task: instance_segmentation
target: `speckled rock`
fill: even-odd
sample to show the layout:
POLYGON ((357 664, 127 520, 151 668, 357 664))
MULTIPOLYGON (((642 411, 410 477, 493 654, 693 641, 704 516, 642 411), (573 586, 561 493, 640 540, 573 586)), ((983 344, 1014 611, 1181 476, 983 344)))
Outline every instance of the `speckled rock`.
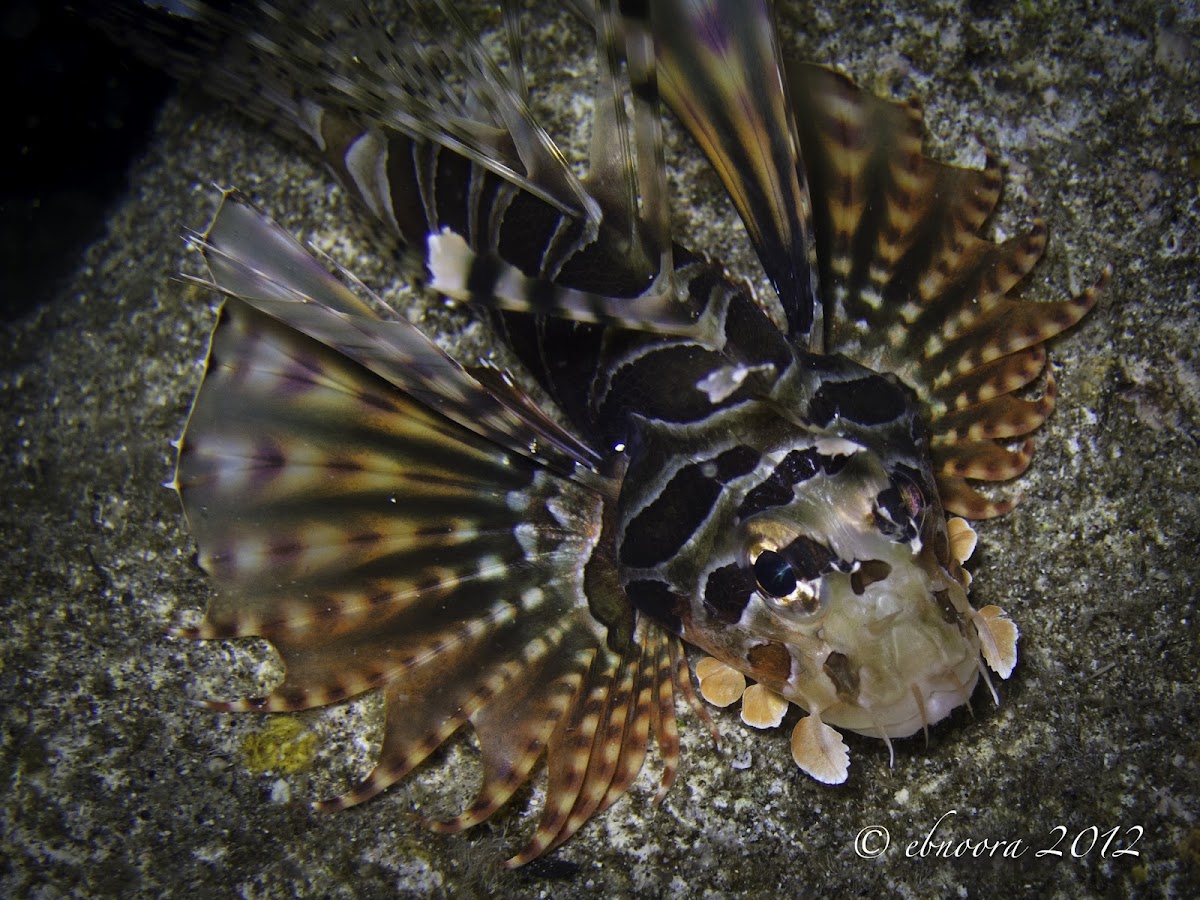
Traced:
MULTIPOLYGON (((997 235, 1016 233, 1037 208, 1052 228, 1049 252, 1025 285, 1026 295, 1054 300, 1083 289, 1108 261, 1115 275, 1097 310, 1052 348, 1060 410, 1040 432, 1034 468, 1016 484, 1023 501, 1006 519, 981 525, 973 601, 1003 605, 1022 628, 1020 664, 996 708, 981 690, 974 705, 921 738, 898 742, 894 768, 882 743, 850 736, 851 777, 844 787, 819 787, 792 765, 785 731, 749 733, 732 712, 715 714, 726 744, 719 756, 695 720, 685 722, 682 778, 657 809, 649 776, 553 856, 513 873, 496 865, 531 827, 540 788, 522 793, 508 811, 463 836, 431 835, 413 815, 446 815, 469 797, 477 752, 469 736, 454 742, 413 778, 362 807, 334 816, 313 814, 305 801, 337 793, 368 769, 381 732, 377 697, 297 716, 312 763, 297 774, 261 773, 246 753, 270 737, 264 718, 212 714, 191 701, 260 692, 280 671, 263 643, 188 644, 163 636, 168 625, 197 618, 210 594, 167 481, 213 319, 213 300, 178 281, 182 230, 203 226, 216 202, 212 184, 237 185, 285 225, 407 305, 390 247, 378 241, 339 189, 301 154, 192 92, 170 101, 127 196, 58 296, 5 329, 1 390, 4 502, 0 510, 0 706, 0 893, 5 896, 380 897, 403 896, 1103 896, 1200 894, 1200 665, 1196 602, 1200 555, 1200 16, 1194 4, 1132 3, 1116 13, 1103 4, 898 1, 871 13, 780 0, 781 41, 789 54, 837 64, 879 94, 923 97, 934 157, 977 165, 988 148, 1007 163, 1006 197, 991 226, 997 235)), ((675 213, 687 240, 756 280, 751 251, 714 177, 674 128, 669 135, 675 213)), ((535 65, 554 62, 533 84, 558 125, 572 126, 586 109, 586 47, 556 19, 531 37, 535 65)), ((462 354, 487 353, 486 334, 464 310, 413 301, 413 318, 462 354)))

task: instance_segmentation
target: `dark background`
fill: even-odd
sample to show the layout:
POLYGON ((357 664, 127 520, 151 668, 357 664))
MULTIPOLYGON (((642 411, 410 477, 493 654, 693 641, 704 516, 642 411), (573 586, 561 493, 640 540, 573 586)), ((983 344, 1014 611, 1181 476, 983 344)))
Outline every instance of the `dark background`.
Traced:
POLYGON ((171 82, 169 78, 137 61, 94 28, 79 11, 65 4, 12 0, 0 5, 0 79, 7 101, 6 137, 0 144, 0 316, 9 322, 41 305, 65 276, 75 270, 74 257, 102 232, 106 208, 125 190, 128 164, 145 144, 151 125, 171 82))

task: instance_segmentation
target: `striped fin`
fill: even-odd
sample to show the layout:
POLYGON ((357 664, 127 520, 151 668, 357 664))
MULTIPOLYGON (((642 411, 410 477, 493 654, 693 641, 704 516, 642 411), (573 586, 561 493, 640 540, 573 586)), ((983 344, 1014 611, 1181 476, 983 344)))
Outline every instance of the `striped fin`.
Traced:
POLYGON ((682 302, 672 294, 653 291, 634 297, 614 297, 562 285, 548 279, 528 276, 517 267, 494 254, 476 252, 462 235, 447 230, 427 237, 427 266, 431 277, 430 287, 448 297, 498 310, 554 317, 582 323, 608 325, 635 331, 691 336, 710 341, 716 340, 717 322, 697 297, 686 295, 682 302))
POLYGON ((398 781, 464 724, 474 727, 483 754, 483 779, 475 799, 461 815, 436 827, 452 831, 484 820, 526 782, 544 755, 549 773, 546 808, 528 846, 509 861, 516 866, 555 846, 626 790, 643 765, 651 734, 660 744, 668 782, 678 762, 674 701, 676 691, 690 694, 679 640, 632 611, 601 545, 606 498, 617 490, 584 459, 572 459, 560 435, 550 456, 541 447, 550 421, 514 399, 481 408, 487 389, 405 324, 376 317, 317 265, 291 256, 300 250, 237 198, 227 198, 206 240, 217 286, 229 293, 213 335, 207 368, 183 437, 175 481, 205 568, 220 588, 201 625, 176 632, 199 640, 254 635, 270 640, 285 665, 285 679, 266 696, 210 704, 228 711, 285 711, 316 707, 380 689, 386 702, 385 737, 377 764, 356 787, 317 806, 332 811, 364 801, 398 781), (258 253, 238 252, 236 234, 258 253), (362 305, 361 316, 339 310, 362 305))
POLYGON ((596 452, 532 406, 520 391, 498 392, 495 385, 505 377, 502 372, 489 387, 483 385, 403 318, 398 318, 374 295, 369 305, 336 279, 286 232, 236 192, 226 192, 209 228, 192 241, 203 250, 211 279, 209 286, 252 304, 255 308, 326 344, 466 428, 515 452, 529 455, 567 475, 580 466, 592 470, 600 461, 596 452), (384 320, 376 310, 394 317, 384 320))
POLYGON ((654 40, 644 29, 622 28, 616 2, 597 2, 595 16, 598 39, 598 73, 592 148, 587 183, 597 196, 604 191, 622 199, 606 204, 610 215, 622 216, 629 222, 629 244, 642 241, 659 251, 658 284, 648 289, 647 293, 672 295, 668 282, 673 272, 670 215, 666 179, 654 40), (622 51, 625 58, 634 113, 633 124, 636 158, 630 153, 623 84, 619 76, 622 51))
POLYGON ((1012 394, 1037 380, 1046 368, 1043 343, 1079 321, 1094 304, 1108 272, 1078 298, 1057 302, 1029 302, 1009 296, 1041 256, 1047 238, 1044 224, 1037 220, 1028 234, 997 244, 978 235, 998 200, 1001 183, 999 167, 993 159, 980 171, 933 162, 922 154, 923 126, 919 106, 885 101, 861 90, 845 77, 822 67, 798 63, 787 68, 788 85, 812 192, 828 352, 840 352, 877 371, 893 371, 916 391, 931 413, 933 463, 945 510, 974 519, 1007 513, 1013 502, 988 499, 968 485, 970 480, 999 481, 1016 477, 1030 462, 1032 442, 1013 452, 996 443, 1025 437, 1048 418, 1057 392, 1048 372, 1040 399, 1025 399, 1012 394))
MULTIPOLYGON (((789 337, 800 346, 817 353, 822 351, 821 307, 817 301, 816 258, 808 187, 792 112, 785 93, 785 81, 769 3, 765 0, 671 0, 650 4, 650 16, 657 54, 658 80, 663 97, 700 146, 722 180, 751 237, 766 274, 775 287, 787 317, 789 337)), ((645 22, 630 16, 631 28, 645 28, 645 22)))
POLYGON ((160 51, 117 13, 97 12, 119 39, 128 25, 129 41, 159 62, 290 135, 311 144, 340 181, 430 269, 449 297, 487 302, 494 308, 612 324, 655 333, 694 333, 698 310, 676 302, 676 287, 652 43, 645 31, 619 29, 616 8, 606 3, 596 14, 599 68, 588 174, 577 175, 531 110, 521 64, 519 15, 510 3, 502 21, 508 59, 502 58, 449 0, 403 4, 397 29, 386 28, 363 1, 335 9, 305 0, 266 0, 225 11, 203 0, 182 0, 159 16, 162 36, 180 37, 181 49, 160 51), (632 123, 626 115, 621 53, 634 91, 632 123))
MULTIPOLYGON (((439 15, 421 36, 408 35, 384 48, 362 12, 351 18, 329 54, 346 72, 333 93, 300 77, 297 91, 317 99, 300 103, 310 135, 328 165, 369 208, 423 256, 436 288, 452 298, 483 303, 494 309, 608 324, 657 333, 694 333, 698 311, 676 301, 675 277, 652 46, 618 30, 614 11, 600 8, 596 18, 600 48, 591 151, 587 174, 578 178, 528 107, 523 77, 514 74, 521 53, 510 50, 510 64, 503 70, 450 2, 437 2, 439 15), (626 114, 620 64, 621 36, 631 78, 637 80, 632 124, 626 114), (360 70, 357 59, 384 58, 394 78, 360 70), (355 41, 366 42, 372 52, 348 53, 355 41), (461 91, 447 94, 445 70, 461 91)), ((509 45, 514 47, 520 19, 510 7, 504 18, 509 45)))
MULTIPOLYGON (((669 217, 653 42, 645 31, 620 28, 615 4, 602 3, 593 11, 598 43, 598 67, 589 165, 580 187, 591 202, 591 228, 564 253, 557 235, 538 260, 524 248, 519 256, 505 250, 503 229, 499 241, 483 241, 471 230, 429 219, 426 260, 432 286, 447 296, 488 306, 492 309, 663 334, 706 334, 714 323, 702 321, 704 308, 679 300, 669 217), (627 116, 621 57, 632 89, 633 119, 627 116)), ((467 78, 481 94, 515 92, 498 88, 502 80, 483 50, 471 55, 480 62, 467 78)), ((510 128, 511 139, 519 149, 526 137, 510 128)), ((458 30, 467 27, 451 14, 458 30)), ((509 35, 517 28, 509 16, 509 35)))

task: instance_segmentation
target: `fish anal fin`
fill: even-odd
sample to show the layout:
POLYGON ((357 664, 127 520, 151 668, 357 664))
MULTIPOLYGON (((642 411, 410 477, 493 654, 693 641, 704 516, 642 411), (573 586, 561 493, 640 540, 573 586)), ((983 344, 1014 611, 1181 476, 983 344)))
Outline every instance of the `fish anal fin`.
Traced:
POLYGON ((952 378, 948 376, 934 380, 930 404, 933 412, 939 419, 970 406, 988 401, 1019 390, 1034 381, 1045 368, 1047 360, 1044 346, 1036 345, 980 366, 963 376, 952 378))
POLYGON ((428 823, 437 831, 456 832, 473 826, 491 816, 529 777, 560 722, 578 706, 578 699, 594 657, 592 650, 581 646, 584 636, 569 629, 562 642, 556 646, 537 647, 538 659, 526 659, 511 667, 514 677, 503 689, 493 692, 471 713, 470 720, 479 742, 483 765, 483 776, 475 797, 464 811, 450 819, 428 823))
POLYGON ((635 703, 627 727, 629 736, 623 744, 608 788, 596 807, 596 812, 603 811, 628 790, 641 770, 647 754, 651 736, 656 741, 663 767, 655 803, 659 802, 673 781, 677 767, 679 746, 675 706, 675 672, 671 652, 681 648, 680 640, 648 620, 643 620, 644 644, 635 703))
POLYGON ((1107 280, 1107 270, 1094 285, 1077 298, 1057 302, 1005 301, 974 322, 971 328, 938 348, 936 353, 931 355, 928 365, 939 370, 934 382, 966 375, 979 368, 1009 355, 1041 344, 1075 324, 1093 307, 1099 290, 1107 280))
MULTIPOLYGON (((669 718, 673 731, 675 711, 656 706, 656 697, 672 693, 673 674, 669 644, 678 640, 644 617, 638 623, 634 639, 618 652, 609 650, 597 657, 576 705, 558 724, 547 749, 547 800, 536 830, 527 845, 505 864, 517 867, 562 844, 595 814, 604 810, 629 789, 644 765, 655 718, 669 718)), ((676 751, 669 741, 660 745, 666 758, 676 751)))
POLYGON ((1005 481, 1016 477, 1024 472, 1031 461, 1034 448, 1032 439, 1027 439, 1018 450, 1009 450, 991 440, 965 441, 933 447, 932 454, 935 467, 939 474, 984 481, 1005 481))
POLYGON ((1053 375, 1049 373, 1041 397, 1031 400, 1005 395, 948 413, 938 419, 934 438, 935 442, 952 443, 990 439, 1004 439, 1022 436, 1035 430, 1049 417, 1055 406, 1057 390, 1053 375))
MULTIPOLYGON (((663 632, 656 658, 656 689, 651 708, 651 723, 663 762, 663 770, 654 804, 660 804, 674 782, 678 769, 680 743, 675 711, 675 697, 681 696, 712 735, 715 747, 720 748, 719 734, 710 716, 696 697, 692 688, 690 671, 682 642, 676 637, 663 632)), ((606 808, 616 798, 611 788, 601 808, 606 808)), ((633 764, 623 761, 622 769, 629 770, 633 764)), ((630 783, 633 775, 628 775, 623 783, 630 783)))
MULTIPOLYGON (((671 684, 671 671, 661 663, 670 658, 665 652, 669 636, 658 626, 644 618, 640 621, 636 642, 625 656, 627 674, 611 698, 609 712, 598 732, 581 789, 568 816, 563 819, 547 850, 557 847, 577 831, 591 816, 604 809, 627 791, 641 770, 646 758, 654 720, 660 711, 655 705, 655 695, 661 691, 664 679, 668 691, 671 684)), ((674 721, 674 708, 669 714, 674 721)))
POLYGON ((636 673, 631 658, 620 658, 611 653, 601 653, 597 657, 576 702, 558 724, 550 738, 547 750, 546 801, 536 829, 527 844, 505 864, 511 867, 519 866, 541 855, 568 837, 587 819, 603 797, 613 774, 625 732, 636 673), (577 806, 581 815, 572 815, 577 806))
POLYGON ((985 496, 967 484, 966 480, 960 476, 936 475, 936 484, 945 512, 971 520, 978 520, 998 517, 1006 514, 1012 510, 1016 502, 1013 498, 993 499, 985 496))

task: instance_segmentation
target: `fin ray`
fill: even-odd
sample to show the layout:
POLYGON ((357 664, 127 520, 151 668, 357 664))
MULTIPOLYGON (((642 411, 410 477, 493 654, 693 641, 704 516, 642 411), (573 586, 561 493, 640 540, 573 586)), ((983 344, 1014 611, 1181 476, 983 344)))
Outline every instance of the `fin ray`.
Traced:
MULTIPOLYGON (((407 324, 378 318, 372 305, 353 306, 322 268, 297 257, 304 252, 234 203, 240 226, 265 229, 269 242, 244 247, 236 265, 214 275, 215 286, 228 294, 212 338, 207 369, 182 439, 175 481, 205 566, 220 589, 200 626, 179 633, 196 639, 257 635, 270 641, 284 663, 284 679, 265 696, 209 704, 230 711, 291 711, 338 702, 371 690, 383 690, 386 708, 383 747, 374 768, 350 791, 316 805, 326 811, 361 803, 409 773, 459 728, 471 724, 481 745, 484 775, 475 799, 461 814, 433 827, 457 831, 487 818, 528 779, 542 756, 551 775, 541 824, 513 864, 525 862, 555 845, 628 787, 644 763, 652 708, 672 774, 677 753, 673 709, 649 704, 682 676, 663 661, 682 657, 677 640, 648 619, 613 617, 594 604, 628 604, 624 597, 591 598, 587 590, 619 583, 603 555, 593 558, 615 484, 592 468, 594 454, 534 405, 504 372, 460 368, 407 324), (495 398, 490 418, 480 416, 480 396, 495 398)), ((219 226, 216 247, 229 238, 219 226)))
POLYGON ((1078 322, 1094 304, 1109 270, 1079 297, 1057 302, 1030 302, 1011 295, 1039 259, 1046 244, 1046 226, 1038 219, 1027 234, 998 244, 978 235, 1000 196, 1000 169, 991 155, 981 171, 934 162, 922 154, 923 122, 916 103, 894 103, 867 94, 844 76, 815 65, 790 65, 787 74, 804 159, 810 170, 821 287, 826 304, 827 347, 877 371, 892 371, 913 389, 930 410, 933 462, 946 511, 978 517, 1003 514, 1012 503, 988 500, 966 484, 968 480, 1004 480, 1020 474, 1029 463, 1033 445, 1028 442, 1018 451, 1006 450, 994 441, 1024 437, 1038 427, 1054 409, 1055 387, 1051 377, 1040 400, 1012 395, 1036 379, 1046 366, 1043 343, 1078 322))

